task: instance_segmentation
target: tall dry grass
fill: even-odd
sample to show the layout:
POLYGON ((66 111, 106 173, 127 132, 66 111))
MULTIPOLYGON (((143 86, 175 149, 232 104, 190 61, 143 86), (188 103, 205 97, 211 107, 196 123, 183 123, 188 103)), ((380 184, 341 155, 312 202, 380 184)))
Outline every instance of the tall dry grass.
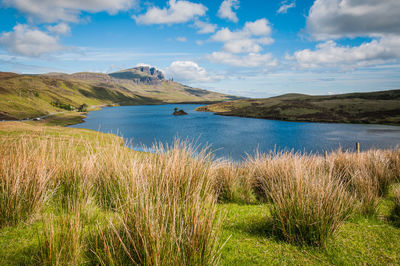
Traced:
POLYGON ((186 142, 175 142, 171 147, 157 146, 155 155, 134 152, 122 145, 120 140, 100 137, 86 138, 61 138, 44 135, 37 138, 23 137, 12 139, 0 138, 0 227, 31 221, 38 218, 45 225, 40 238, 39 261, 43 264, 78 264, 83 263, 104 264, 217 264, 220 255, 218 236, 221 222, 217 217, 217 201, 224 202, 250 203, 267 202, 276 232, 290 242, 323 246, 331 235, 335 233, 354 208, 365 215, 375 214, 381 197, 385 196, 390 186, 399 179, 400 167, 400 151, 372 151, 356 154, 338 151, 331 154, 326 158, 289 153, 258 154, 241 163, 213 161, 207 151, 197 151, 186 142), (97 218, 95 212, 107 214, 108 222, 99 221, 97 227, 93 224, 97 218))
POLYGON ((28 221, 34 218, 40 211, 48 197, 48 187, 50 180, 55 173, 54 165, 50 162, 55 153, 48 153, 52 148, 53 143, 47 140, 37 141, 30 140, 29 138, 23 138, 17 142, 6 139, 0 139, 0 228, 4 226, 14 225, 22 221, 28 221))
POLYGON ((394 205, 391 214, 391 218, 394 223, 398 226, 400 226, 400 186, 398 183, 398 185, 394 187, 393 192, 394 205))
POLYGON ((275 231, 287 241, 292 243, 324 246, 328 238, 337 231, 340 226, 347 218, 350 215, 353 208, 353 199, 350 194, 346 191, 346 184, 342 182, 330 171, 325 168, 325 164, 321 158, 314 156, 307 157, 291 153, 277 153, 279 154, 259 155, 249 159, 249 163, 256 167, 256 177, 262 185, 267 200, 271 201, 272 204, 270 209, 272 221, 275 231))
POLYGON ((212 173, 212 164, 207 155, 203 151, 194 156, 194 151, 186 144, 177 142, 171 147, 160 146, 156 147, 158 156, 148 156, 135 162, 130 169, 130 178, 121 180, 127 190, 127 197, 116 222, 111 223, 109 229, 100 231, 101 238, 96 240, 94 252, 102 265, 128 263, 146 265, 193 265, 216 264, 219 258, 218 245, 218 239, 219 223, 216 216, 216 198, 213 186, 212 173))
POLYGON ((89 262, 96 264, 144 264, 148 265, 179 264, 216 264, 219 259, 218 237, 220 220, 217 219, 217 198, 214 189, 214 171, 211 159, 206 151, 195 151, 188 143, 176 142, 170 147, 157 146, 157 153, 151 155, 134 152, 125 147, 118 141, 112 142, 102 139, 57 139, 41 138, 35 139, 23 138, 17 141, 0 140, 0 147, 9 147, 1 150, 0 216, 1 226, 10 225, 36 218, 44 224, 43 231, 40 235, 40 249, 37 260, 42 264, 51 265, 76 265, 89 262), (100 223, 96 231, 87 224, 92 214, 87 211, 95 209, 111 213, 107 228, 100 223))
POLYGON ((328 156, 327 161, 328 166, 332 168, 335 175, 339 177, 344 182, 349 184, 348 190, 358 198, 358 209, 361 214, 369 216, 376 214, 378 207, 380 197, 387 195, 390 185, 394 183, 398 178, 399 164, 398 150, 390 151, 371 150, 360 154, 338 151, 333 153, 328 156))
POLYGON ((232 202, 246 204, 253 204, 258 202, 256 195, 255 189, 256 185, 256 180, 251 177, 251 168, 246 167, 246 165, 242 164, 238 164, 228 161, 215 162, 214 165, 215 176, 214 183, 214 188, 218 196, 218 202, 232 202))

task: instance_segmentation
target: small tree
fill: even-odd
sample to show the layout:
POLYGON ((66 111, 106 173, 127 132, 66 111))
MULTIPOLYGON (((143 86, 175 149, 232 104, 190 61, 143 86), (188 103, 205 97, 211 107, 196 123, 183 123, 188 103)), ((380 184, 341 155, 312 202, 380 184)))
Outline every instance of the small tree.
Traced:
POLYGON ((88 108, 87 104, 83 103, 85 104, 80 105, 78 109, 78 112, 87 112, 87 106, 88 108))

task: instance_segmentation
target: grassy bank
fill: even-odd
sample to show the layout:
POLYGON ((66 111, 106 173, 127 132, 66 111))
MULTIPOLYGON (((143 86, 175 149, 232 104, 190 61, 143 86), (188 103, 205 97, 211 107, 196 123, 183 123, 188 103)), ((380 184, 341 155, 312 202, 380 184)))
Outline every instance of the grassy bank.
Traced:
POLYGON ((356 93, 326 96, 313 96, 301 94, 290 94, 263 99, 246 99, 214 104, 198 108, 197 110, 211 112, 221 115, 247 117, 291 121, 327 122, 340 123, 359 123, 400 125, 400 90, 395 90, 391 91, 385 91, 365 93, 356 93))
POLYGON ((171 147, 156 146, 156 154, 139 153, 126 148, 120 138, 87 130, 45 126, 16 122, 0 123, 0 265, 65 264, 101 264, 105 265, 138 264, 154 265, 255 264, 400 264, 399 191, 400 151, 379 150, 353 154, 339 151, 329 154, 327 158, 288 153, 272 154, 259 154, 241 163, 212 160, 212 155, 206 151, 195 152, 188 143, 177 142, 171 147))

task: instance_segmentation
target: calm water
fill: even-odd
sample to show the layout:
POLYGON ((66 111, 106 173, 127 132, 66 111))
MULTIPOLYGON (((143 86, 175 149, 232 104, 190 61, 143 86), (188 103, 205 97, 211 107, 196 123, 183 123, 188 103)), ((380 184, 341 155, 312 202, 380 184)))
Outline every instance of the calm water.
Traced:
POLYGON ((362 149, 377 148, 393 148, 400 145, 400 127, 373 125, 361 125, 291 122, 246 118, 218 116, 211 113, 197 112, 193 110, 200 105, 184 104, 175 104, 171 105, 110 107, 97 111, 90 112, 84 123, 72 126, 76 128, 86 128, 108 133, 117 133, 133 143, 133 148, 141 150, 143 145, 149 147, 155 142, 171 143, 175 137, 192 140, 201 145, 210 144, 217 157, 224 157, 239 160, 247 154, 252 154, 257 150, 264 152, 275 150, 291 150, 310 153, 321 153, 325 150, 333 150, 341 147, 345 149, 353 149, 355 142, 360 141, 362 149), (171 115, 175 107, 185 110, 190 115, 184 116, 175 116, 171 115))

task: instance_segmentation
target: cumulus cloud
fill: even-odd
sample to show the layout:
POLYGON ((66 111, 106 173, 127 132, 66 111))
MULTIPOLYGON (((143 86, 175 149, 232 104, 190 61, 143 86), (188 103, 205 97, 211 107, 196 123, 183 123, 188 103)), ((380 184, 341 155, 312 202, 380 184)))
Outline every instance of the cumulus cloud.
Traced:
POLYGON ((217 26, 216 24, 212 24, 204 22, 199 20, 195 20, 194 25, 195 27, 199 29, 197 33, 204 34, 214 33, 217 28, 217 26))
POLYGON ((331 40, 318 44, 315 50, 307 49, 295 52, 293 58, 298 62, 301 67, 308 68, 329 67, 352 68, 359 67, 390 62, 400 58, 400 36, 393 35, 391 36, 385 36, 378 40, 373 40, 354 47, 338 45, 335 41, 331 40))
POLYGON ((59 21, 74 22, 78 22, 80 13, 84 11, 93 13, 98 12, 105 11, 111 14, 114 14, 120 11, 124 11, 130 9, 136 2, 136 0, 115 0, 111 1, 107 0, 1 0, 7 6, 16 8, 21 12, 27 14, 30 19, 38 19, 44 22, 55 22, 59 21))
POLYGON ((138 24, 152 25, 153 24, 167 24, 184 23, 194 19, 196 17, 205 15, 207 9, 204 5, 187 1, 181 0, 169 0, 168 7, 162 8, 156 7, 152 7, 148 9, 146 13, 138 16, 132 16, 138 24))
POLYGON ((267 19, 263 18, 254 22, 247 22, 242 30, 237 31, 233 32, 227 28, 223 28, 215 33, 212 37, 212 40, 225 43, 224 44, 223 48, 225 52, 234 53, 257 53, 261 51, 263 45, 271 44, 274 40, 269 36, 271 33, 271 28, 267 19))
POLYGON ((48 26, 46 27, 49 32, 61 35, 69 34, 71 30, 68 24, 64 23, 60 23, 53 26, 48 26))
POLYGON ((344 36, 354 37, 355 36, 373 36, 385 34, 400 34, 400 0, 316 0, 310 10, 307 20, 307 29, 310 34, 318 40, 324 40, 343 37, 344 36))
POLYGON ((289 3, 288 0, 284 0, 286 1, 282 1, 281 4, 280 8, 277 11, 278 14, 285 14, 287 13, 289 9, 296 7, 296 5, 295 1, 289 3))
POLYGON ((187 38, 185 37, 177 37, 176 40, 180 42, 186 42, 187 40, 187 38))
POLYGON ((208 73, 203 67, 201 67, 196 63, 192 61, 176 61, 171 63, 170 67, 165 70, 167 77, 172 77, 176 80, 183 82, 202 83, 206 83, 211 82, 222 79, 224 77, 217 75, 208 73))
POLYGON ((34 28, 30 28, 29 26, 21 24, 17 24, 13 29, 13 31, 3 33, 0 37, 0 43, 5 49, 11 53, 16 54, 33 57, 48 53, 59 51, 63 48, 58 42, 58 38, 50 35, 47 33, 34 28))
POLYGON ((211 40, 223 43, 223 51, 215 52, 207 56, 208 60, 215 63, 224 64, 239 67, 269 67, 276 66, 277 62, 270 53, 265 54, 259 53, 263 50, 262 46, 270 44, 274 42, 270 35, 272 31, 269 21, 264 18, 251 22, 246 22, 243 28, 237 31, 232 31, 227 28, 223 28, 216 32, 211 38, 211 40))
POLYGON ((240 56, 225 52, 214 52, 206 57, 211 61, 215 63, 225 64, 238 67, 273 67, 277 66, 277 62, 272 55, 273 54, 267 53, 269 54, 250 53, 246 55, 240 56))
POLYGON ((238 18, 234 10, 236 10, 239 8, 239 4, 240 4, 239 0, 224 0, 221 4, 219 9, 218 11, 218 15, 220 18, 227 19, 233 22, 238 22, 238 18))
POLYGON ((287 59, 293 59, 297 61, 300 67, 307 68, 315 68, 324 67, 344 69, 350 69, 378 64, 393 62, 400 59, 400 1, 396 0, 316 0, 310 10, 307 20, 307 31, 317 40, 322 41, 317 45, 315 49, 308 49, 297 51, 292 56, 288 56, 287 59), (367 37, 372 39, 357 46, 344 46, 337 43, 336 39, 351 37, 367 37))

